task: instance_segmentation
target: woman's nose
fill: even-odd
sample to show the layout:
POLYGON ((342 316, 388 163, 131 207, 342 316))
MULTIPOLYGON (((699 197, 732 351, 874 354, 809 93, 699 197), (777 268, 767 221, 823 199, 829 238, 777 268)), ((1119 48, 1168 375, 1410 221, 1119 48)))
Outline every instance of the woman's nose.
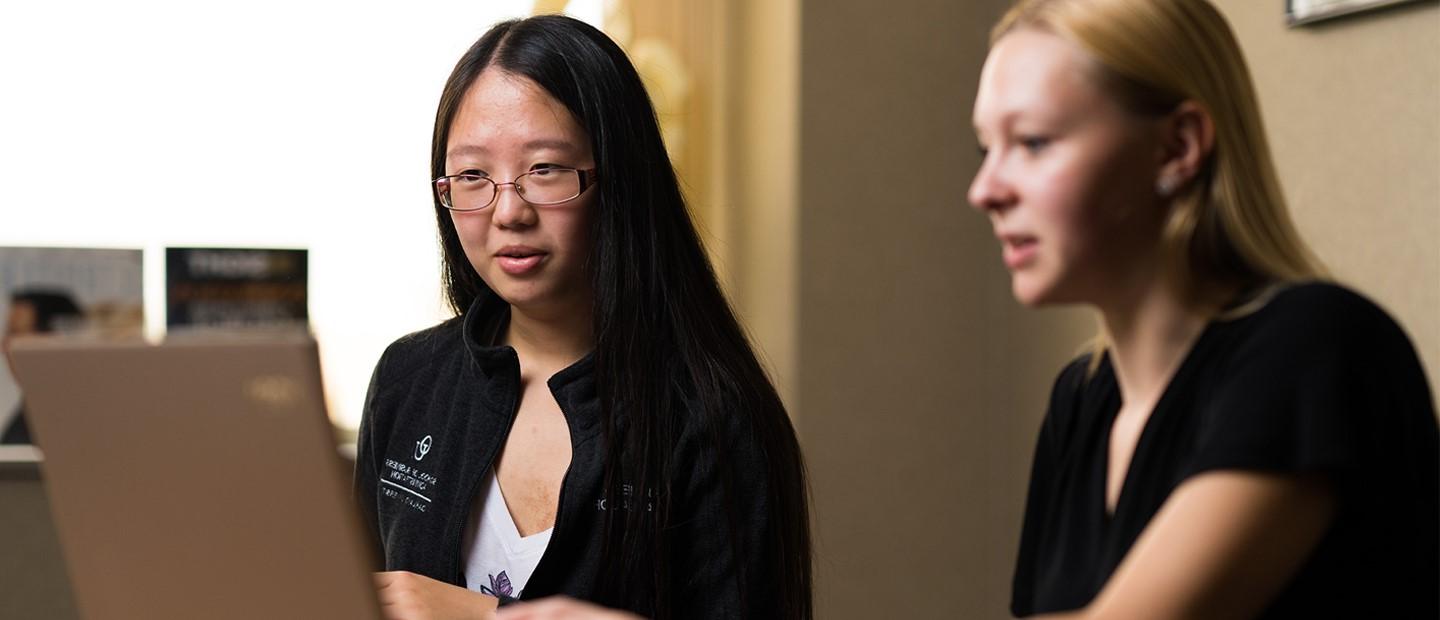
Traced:
POLYGON ((967 193, 967 199, 974 208, 981 211, 990 211, 1003 208, 1014 202, 1015 198, 1015 192, 1013 186, 1007 181, 999 168, 999 159, 992 154, 985 157, 971 184, 967 193))
POLYGON ((534 225, 538 218, 535 208, 521 197, 519 187, 513 183, 506 183, 496 185, 496 202, 494 206, 495 212, 493 220, 495 224, 503 228, 520 228, 534 225))

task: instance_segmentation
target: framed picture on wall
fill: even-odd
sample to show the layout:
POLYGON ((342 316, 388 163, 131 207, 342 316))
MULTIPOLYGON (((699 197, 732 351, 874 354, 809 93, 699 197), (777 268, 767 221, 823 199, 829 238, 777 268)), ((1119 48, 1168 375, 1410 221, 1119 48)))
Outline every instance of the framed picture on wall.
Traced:
POLYGON ((1425 0, 1286 0, 1286 17, 1288 25, 1297 26, 1383 7, 1418 2, 1425 0))
POLYGON ((169 334, 197 330, 247 328, 308 329, 308 254, 306 249, 225 248, 187 248, 167 247, 166 252, 166 326, 169 334))

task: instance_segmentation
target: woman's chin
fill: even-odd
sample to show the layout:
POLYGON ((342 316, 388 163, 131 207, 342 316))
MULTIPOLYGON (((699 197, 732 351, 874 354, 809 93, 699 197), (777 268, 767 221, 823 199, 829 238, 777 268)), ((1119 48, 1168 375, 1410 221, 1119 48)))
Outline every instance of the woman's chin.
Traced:
POLYGON ((1012 274, 1012 295, 1019 304, 1028 308, 1036 308, 1048 304, 1048 288, 1025 274, 1012 274))
POLYGON ((492 291, 518 313, 535 317, 577 316, 588 320, 591 315, 590 297, 583 286, 561 286, 557 283, 533 282, 502 282, 489 285, 492 291))

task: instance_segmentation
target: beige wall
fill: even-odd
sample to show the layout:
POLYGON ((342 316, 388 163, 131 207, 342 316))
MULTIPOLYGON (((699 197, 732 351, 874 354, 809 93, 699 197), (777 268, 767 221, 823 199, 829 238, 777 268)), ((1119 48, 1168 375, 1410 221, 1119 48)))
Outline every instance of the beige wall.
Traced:
MULTIPOLYGON (((770 360, 798 422, 811 469, 816 522, 819 618, 917 617, 1004 618, 1032 445, 1052 376, 1094 330, 1091 317, 1080 310, 1027 312, 1014 304, 987 224, 964 203, 965 188, 978 163, 968 119, 987 29, 1009 1, 909 0, 901 5, 850 0, 743 2, 731 13, 729 117, 731 199, 723 248, 738 306, 770 360)), ((1432 5, 1388 11, 1301 30, 1284 28, 1281 3, 1220 0, 1251 60, 1283 180, 1301 230, 1338 276, 1385 304, 1411 333, 1435 383, 1440 357, 1440 138, 1440 15, 1432 5)))
POLYGON ((798 241, 802 236, 798 228, 800 80, 801 61, 799 32, 800 0, 746 0, 730 3, 728 26, 731 33, 725 100, 724 136, 731 148, 724 162, 729 191, 724 197, 729 237, 721 242, 728 259, 729 290, 741 318, 793 416, 803 416, 797 385, 799 300, 798 241))
POLYGON ((798 395, 801 434, 811 469, 818 537, 819 618, 1004 618, 1033 439, 1053 374, 1091 332, 1092 322, 1084 314, 1023 312, 1014 303, 988 222, 965 203, 965 191, 978 163, 969 114, 989 26, 1006 3, 913 0, 901 6, 851 0, 806 3, 801 13, 798 395))

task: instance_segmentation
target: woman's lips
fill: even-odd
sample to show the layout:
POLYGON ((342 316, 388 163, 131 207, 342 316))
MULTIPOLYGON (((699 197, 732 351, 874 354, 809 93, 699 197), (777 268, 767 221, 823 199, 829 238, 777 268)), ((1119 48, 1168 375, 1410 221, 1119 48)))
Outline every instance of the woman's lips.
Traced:
POLYGON ((505 273, 512 276, 522 276, 537 270, 548 254, 538 249, 521 246, 507 246, 496 253, 495 258, 501 270, 505 273))
POLYGON ((1003 260, 1008 269, 1013 270, 1024 268, 1034 261, 1038 253, 1038 241, 1034 237, 1022 235, 1007 235, 1000 238, 1003 248, 1003 260))

